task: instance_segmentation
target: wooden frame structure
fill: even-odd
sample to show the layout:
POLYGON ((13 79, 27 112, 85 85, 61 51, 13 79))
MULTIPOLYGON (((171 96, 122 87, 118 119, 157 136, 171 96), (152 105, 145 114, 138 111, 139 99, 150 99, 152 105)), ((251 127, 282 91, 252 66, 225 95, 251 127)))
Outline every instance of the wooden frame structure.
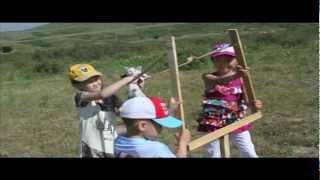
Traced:
POLYGON ((182 127, 185 128, 185 122, 183 105, 182 101, 182 96, 180 82, 179 73, 178 60, 176 50, 175 37, 173 36, 172 35, 169 42, 168 42, 166 48, 167 46, 168 61, 170 73, 171 83, 171 93, 174 98, 179 102, 180 102, 178 112, 176 116, 180 118, 182 121, 182 127))
MULTIPOLYGON (((261 118, 263 114, 252 106, 251 107, 251 114, 240 120, 213 132, 191 141, 188 145, 188 150, 191 151, 209 143, 210 142, 219 138, 221 139, 223 146, 223 157, 230 157, 229 133, 249 123, 251 123, 261 118)), ((178 101, 182 102, 182 97, 180 86, 179 74, 176 51, 175 38, 171 37, 170 41, 167 45, 168 57, 169 66, 171 78, 171 85, 172 95, 178 99, 178 101)), ((237 29, 229 29, 228 32, 233 46, 235 50, 238 62, 244 69, 248 69, 242 45, 237 29)), ((251 78, 250 72, 248 72, 247 75, 242 77, 244 84, 244 89, 245 89, 249 104, 253 105, 253 103, 256 99, 251 78)), ((183 107, 181 102, 179 109, 179 116, 183 121, 183 128, 185 128, 184 116, 184 112, 183 107)))

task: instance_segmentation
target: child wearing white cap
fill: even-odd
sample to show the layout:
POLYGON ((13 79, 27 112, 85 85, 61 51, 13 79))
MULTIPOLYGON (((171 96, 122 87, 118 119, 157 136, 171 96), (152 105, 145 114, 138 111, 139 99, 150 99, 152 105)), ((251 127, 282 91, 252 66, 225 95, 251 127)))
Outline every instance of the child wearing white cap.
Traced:
POLYGON ((124 135, 119 135, 115 141, 115 157, 126 158, 130 157, 137 158, 164 158, 187 157, 187 145, 190 140, 190 132, 186 129, 182 129, 179 135, 177 135, 177 144, 176 153, 172 152, 168 146, 156 140, 157 137, 161 131, 162 127, 172 128, 176 128, 182 125, 182 121, 171 116, 170 115, 165 103, 159 97, 135 97, 124 102, 120 109, 120 114, 127 128, 127 133, 124 135))
MULTIPOLYGON (((236 55, 233 47, 229 44, 224 43, 222 44, 215 44, 213 53, 211 55, 211 59, 216 68, 216 72, 207 73, 203 74, 202 78, 204 82, 205 88, 203 98, 202 112, 200 117, 198 120, 198 131, 203 132, 211 132, 228 125, 243 118, 246 114, 247 106, 254 106, 257 108, 262 108, 262 103, 260 100, 256 100, 252 105, 247 103, 243 89, 243 83, 241 77, 242 74, 247 72, 237 65, 236 55)), ((249 131, 251 128, 251 124, 247 124, 231 133, 231 139, 239 150, 242 157, 258 157, 255 151, 254 145, 252 142, 249 131)), ((207 151, 210 157, 218 158, 221 157, 219 140, 214 140, 206 146, 207 151)))

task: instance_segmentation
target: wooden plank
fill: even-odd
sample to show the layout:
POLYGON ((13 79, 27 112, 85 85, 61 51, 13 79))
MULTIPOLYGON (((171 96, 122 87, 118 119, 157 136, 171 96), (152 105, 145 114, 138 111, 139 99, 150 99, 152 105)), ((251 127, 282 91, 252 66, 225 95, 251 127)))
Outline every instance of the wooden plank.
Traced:
MULTIPOLYGON (((246 61, 246 59, 244 53, 243 48, 238 31, 237 29, 229 29, 228 31, 230 36, 233 47, 234 47, 237 58, 238 63, 244 68, 247 69, 248 67, 246 61)), ((253 103, 256 99, 255 93, 253 88, 253 84, 251 78, 250 72, 249 71, 247 76, 243 76, 242 78, 244 82, 245 91, 248 98, 248 101, 250 105, 254 104, 253 103)), ((252 110, 253 113, 257 112, 258 110, 253 106, 250 106, 252 110)))
POLYGON ((230 158, 230 150, 229 135, 228 134, 224 135, 221 139, 220 137, 220 146, 223 146, 221 147, 222 151, 222 157, 229 158, 230 158))
POLYGON ((257 112, 252 114, 244 118, 225 127, 217 130, 192 141, 188 144, 188 150, 191 151, 206 144, 227 134, 249 123, 253 122, 258 119, 262 117, 262 113, 259 111, 257 112))
POLYGON ((178 112, 175 116, 182 120, 182 127, 185 128, 185 123, 184 118, 185 120, 184 114, 183 101, 182 97, 180 81, 179 74, 178 60, 176 50, 175 36, 171 36, 170 40, 167 44, 168 62, 170 71, 171 85, 171 96, 172 96, 181 103, 179 105, 178 112))

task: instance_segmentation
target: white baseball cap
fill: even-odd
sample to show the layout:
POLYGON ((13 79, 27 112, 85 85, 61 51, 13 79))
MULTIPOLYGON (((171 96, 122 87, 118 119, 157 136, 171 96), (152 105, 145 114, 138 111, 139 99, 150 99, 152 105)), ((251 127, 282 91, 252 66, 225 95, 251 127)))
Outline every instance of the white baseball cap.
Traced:
POLYGON ((120 115, 122 118, 139 119, 150 119, 154 121, 162 126, 170 128, 174 128, 178 127, 182 125, 182 121, 174 117, 170 116, 166 105, 160 98, 156 97, 134 97, 124 102, 122 106, 120 108, 120 115))

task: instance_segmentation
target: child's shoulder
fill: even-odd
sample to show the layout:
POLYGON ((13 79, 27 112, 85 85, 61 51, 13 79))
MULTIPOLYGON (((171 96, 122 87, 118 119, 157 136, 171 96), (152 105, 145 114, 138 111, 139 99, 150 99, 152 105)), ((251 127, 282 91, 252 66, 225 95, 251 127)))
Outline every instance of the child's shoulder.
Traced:
POLYGON ((85 101, 82 99, 83 95, 88 94, 88 92, 84 91, 76 91, 75 96, 74 94, 74 99, 76 107, 84 107, 90 102, 86 101, 85 101))
POLYGON ((156 149, 161 149, 169 147, 165 144, 159 141, 150 141, 150 145, 152 145, 152 147, 156 149))
POLYGON ((146 139, 144 138, 126 137, 126 135, 120 135, 122 136, 118 136, 116 140, 117 144, 128 144, 138 147, 136 148, 151 149, 157 149, 167 147, 165 144, 159 141, 146 139))

